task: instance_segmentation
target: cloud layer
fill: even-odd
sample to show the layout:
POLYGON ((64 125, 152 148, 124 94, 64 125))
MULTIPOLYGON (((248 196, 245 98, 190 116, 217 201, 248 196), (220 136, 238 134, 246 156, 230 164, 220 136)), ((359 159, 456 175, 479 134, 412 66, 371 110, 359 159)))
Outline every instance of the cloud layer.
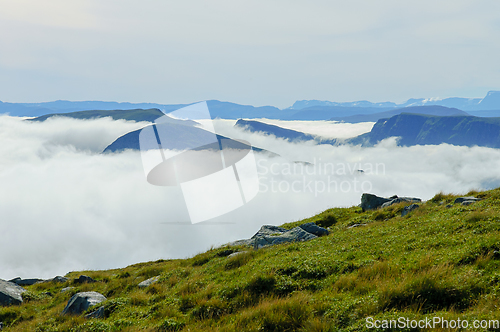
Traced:
POLYGON ((189 256, 215 245, 250 236, 263 224, 278 224, 307 217, 332 206, 349 206, 357 204, 364 189, 380 195, 406 195, 429 199, 439 191, 460 193, 500 185, 500 151, 486 148, 470 148, 445 145, 435 146, 397 147, 394 139, 386 140, 374 148, 317 146, 309 144, 293 144, 270 137, 242 132, 225 123, 216 123, 216 129, 221 133, 248 140, 255 146, 261 146, 282 155, 274 158, 257 154, 261 183, 261 192, 245 206, 208 222, 192 225, 180 190, 176 187, 155 187, 146 182, 139 152, 130 151, 118 154, 102 155, 98 153, 117 136, 142 126, 141 124, 103 119, 86 121, 65 119, 56 119, 42 123, 29 123, 18 118, 2 116, 0 122, 0 231, 2 237, 0 244, 0 278, 27 277, 52 277, 74 270, 115 268, 142 261, 189 256), (291 160, 306 161, 315 165, 292 164, 291 160))

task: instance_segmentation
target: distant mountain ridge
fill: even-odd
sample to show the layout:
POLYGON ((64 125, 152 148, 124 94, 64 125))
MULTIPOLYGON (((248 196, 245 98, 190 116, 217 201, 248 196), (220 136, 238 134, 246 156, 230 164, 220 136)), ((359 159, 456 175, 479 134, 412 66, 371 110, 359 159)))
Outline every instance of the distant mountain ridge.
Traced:
POLYGON ((372 146, 384 139, 391 137, 398 137, 398 145, 402 146, 425 145, 438 145, 444 143, 462 146, 478 146, 494 148, 500 148, 500 118, 485 118, 470 116, 436 116, 420 114, 403 113, 387 119, 382 119, 377 122, 369 133, 363 134, 357 137, 347 140, 346 143, 350 144, 366 146, 372 146))
MULTIPOLYGON (((484 98, 463 98, 457 97, 441 99, 433 98, 426 98, 410 99, 404 103, 385 102, 373 103, 368 101, 338 102, 311 100, 303 100, 297 101, 290 107, 282 109, 272 106, 262 106, 242 105, 229 102, 208 99, 207 103, 211 112, 212 118, 230 119, 249 118, 263 118, 287 120, 327 120, 336 117, 356 116, 362 114, 373 114, 395 109, 419 106, 442 106, 466 111, 472 115, 491 117, 500 116, 500 91, 489 91, 484 98)), ((32 103, 16 103, 0 102, 0 114, 9 114, 13 116, 38 117, 44 115, 56 113, 68 113, 77 111, 104 110, 160 109, 165 114, 194 103, 179 104, 136 103, 120 102, 84 101, 76 102, 60 100, 52 102, 32 103)))

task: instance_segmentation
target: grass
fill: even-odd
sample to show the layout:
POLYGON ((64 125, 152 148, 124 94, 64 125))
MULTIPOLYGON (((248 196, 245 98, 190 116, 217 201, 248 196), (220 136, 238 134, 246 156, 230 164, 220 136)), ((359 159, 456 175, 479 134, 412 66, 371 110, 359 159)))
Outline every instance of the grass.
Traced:
POLYGON ((217 248, 184 260, 163 260, 138 264, 116 270, 72 272, 67 275, 70 279, 85 274, 99 281, 91 284, 44 283, 27 286, 23 305, 0 308, 0 321, 4 322, 5 331, 63 332, 96 331, 367 331, 366 318, 395 319, 402 316, 417 320, 438 315, 446 319, 500 319, 500 188, 489 191, 468 193, 483 200, 468 206, 453 203, 456 195, 440 193, 403 218, 399 215, 406 204, 399 204, 379 210, 362 212, 359 207, 329 209, 313 217, 283 225, 289 229, 303 223, 314 222, 330 229, 330 235, 306 242, 284 244, 257 250, 245 247, 217 248), (71 296, 79 291, 98 291, 109 299, 104 303, 106 318, 90 320, 77 316, 60 316, 61 312, 71 296), (136 286, 142 281, 160 275, 159 281, 144 289, 136 286), (76 287, 62 294, 61 289, 69 286, 76 287), (362 227, 347 228, 354 224, 366 224, 362 227), (239 251, 246 251, 232 257, 228 255, 239 251))

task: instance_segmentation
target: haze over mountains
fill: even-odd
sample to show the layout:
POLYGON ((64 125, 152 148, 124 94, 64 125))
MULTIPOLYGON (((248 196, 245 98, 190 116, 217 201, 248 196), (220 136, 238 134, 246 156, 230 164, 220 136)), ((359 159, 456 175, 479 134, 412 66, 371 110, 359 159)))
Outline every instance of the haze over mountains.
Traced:
MULTIPOLYGON (((465 111, 471 115, 489 117, 500 116, 500 91, 491 91, 483 98, 461 98, 457 97, 441 99, 429 98, 410 99, 406 102, 401 104, 390 102, 373 103, 368 101, 338 102, 311 100, 303 100, 295 102, 290 108, 282 109, 272 106, 264 106, 258 107, 214 100, 207 101, 212 117, 226 119, 253 118, 263 118, 289 120, 327 120, 332 119, 349 122, 375 121, 385 116, 381 115, 364 118, 357 115, 371 115, 388 111, 418 106, 442 106, 465 111), (346 118, 352 116, 359 116, 356 118, 346 118)), ((167 113, 185 106, 188 104, 125 103, 111 102, 89 101, 74 102, 73 101, 60 101, 37 103, 12 103, 0 102, 0 114, 7 113, 13 116, 22 116, 37 117, 49 114, 91 110, 117 110, 150 109, 155 108, 167 113)), ((401 111, 391 115, 403 113, 401 111)))

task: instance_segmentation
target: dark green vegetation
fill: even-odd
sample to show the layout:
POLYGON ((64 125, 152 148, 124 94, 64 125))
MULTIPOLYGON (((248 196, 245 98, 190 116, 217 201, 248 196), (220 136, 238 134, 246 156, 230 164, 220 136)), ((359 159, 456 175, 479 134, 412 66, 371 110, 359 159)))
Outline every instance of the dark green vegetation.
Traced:
POLYGON ((398 144, 404 146, 436 144, 446 143, 455 145, 466 146, 482 146, 494 148, 500 148, 500 118, 487 118, 468 116, 432 116, 428 115, 403 113, 392 117, 388 119, 379 120, 374 126, 370 132, 349 140, 347 142, 353 144, 361 144, 367 146, 373 145, 386 138, 395 136, 400 137, 398 144))
MULTIPOLYGON (((468 206, 453 204, 455 195, 438 194, 406 217, 399 217, 404 204, 395 205, 381 210, 362 212, 360 207, 334 208, 305 220, 284 224, 288 228, 311 221, 330 228, 330 235, 306 242, 285 244, 253 251, 247 248, 216 248, 189 259, 149 262, 115 270, 83 272, 100 282, 81 285, 68 282, 64 284, 46 283, 29 286, 22 305, 0 308, 0 320, 8 326, 7 331, 364 331, 367 316, 377 319, 395 319, 400 316, 416 319, 439 316, 449 319, 500 319, 500 189, 468 193, 483 200, 468 206), (69 299, 76 291, 98 291, 109 299, 104 303, 106 318, 93 320, 59 315, 69 299), (161 276, 159 282, 146 288, 139 288, 137 283, 157 275, 161 276), (230 258, 226 257, 238 249, 249 251, 230 258), (73 290, 60 294, 61 288, 74 285, 73 290), (352 224, 367 224, 359 227, 347 228, 352 224)), ((75 278, 82 273, 72 272, 67 277, 75 278)))
POLYGON ((82 111, 66 113, 47 114, 30 120, 28 121, 44 121, 52 117, 67 117, 77 119, 91 119, 109 117, 113 118, 115 120, 124 119, 122 120, 137 121, 137 122, 144 121, 152 122, 156 119, 164 115, 164 113, 158 109, 133 109, 131 110, 100 110, 82 111))

